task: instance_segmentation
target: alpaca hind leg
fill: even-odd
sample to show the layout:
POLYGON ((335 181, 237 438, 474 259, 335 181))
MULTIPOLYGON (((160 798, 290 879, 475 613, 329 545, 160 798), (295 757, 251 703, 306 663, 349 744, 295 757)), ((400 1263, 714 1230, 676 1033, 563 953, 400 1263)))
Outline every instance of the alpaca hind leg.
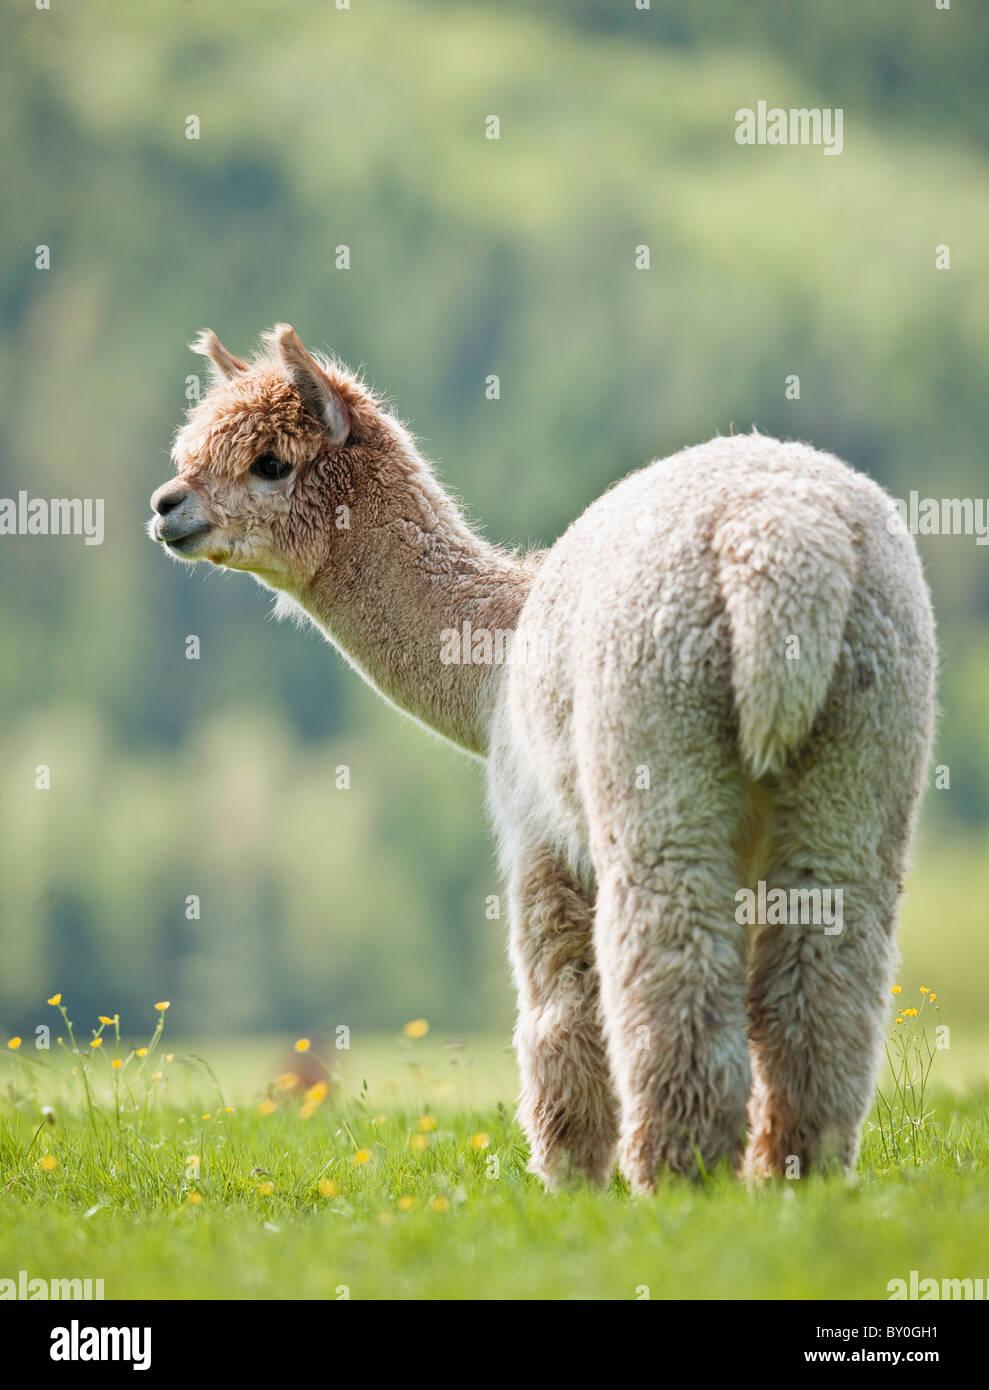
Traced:
POLYGON ((645 660, 630 671, 623 670, 579 711, 578 769, 598 887, 595 933, 608 1053, 621 1105, 621 1167, 635 1191, 652 1191, 660 1168, 694 1176, 723 1160, 735 1162, 742 1152, 750 1075, 745 1029, 746 929, 736 921, 736 843, 744 818, 745 792, 734 743, 728 682, 707 671, 691 683, 665 683, 645 660))
POLYGON ((786 925, 759 925, 753 942, 749 989, 750 1040, 754 1075, 746 1172, 762 1175, 853 1164, 862 1124, 873 1100, 895 955, 896 914, 929 739, 929 707, 904 693, 895 701, 896 682, 888 679, 885 708, 869 703, 874 688, 840 683, 812 739, 775 793, 765 888, 785 890, 790 906, 786 925))
POLYGON ((744 931, 733 920, 735 882, 722 870, 670 857, 650 871, 609 870, 598 894, 597 939, 609 1055, 621 1102, 621 1166, 634 1191, 651 1192, 661 1168, 693 1176, 724 1159, 736 1163, 741 1156, 750 1079, 745 1033, 744 931))
POLYGON ((832 907, 825 916, 836 919, 830 926, 801 922, 759 927, 754 943, 750 979, 750 1035, 754 1080, 750 1109, 750 1139, 744 1167, 749 1174, 801 1176, 812 1170, 851 1166, 856 1156, 860 1129, 873 1098, 893 955, 890 928, 896 887, 887 881, 854 881, 840 860, 813 873, 791 858, 773 873, 770 886, 812 895, 841 892, 840 934, 825 935, 839 924, 832 907))

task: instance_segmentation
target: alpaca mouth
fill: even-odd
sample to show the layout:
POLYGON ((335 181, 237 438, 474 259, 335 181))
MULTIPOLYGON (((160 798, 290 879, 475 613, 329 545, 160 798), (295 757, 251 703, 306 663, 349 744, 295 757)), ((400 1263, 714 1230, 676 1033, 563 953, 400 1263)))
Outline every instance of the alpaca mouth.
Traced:
POLYGON ((183 553, 191 548, 196 539, 212 530, 211 524, 207 522, 199 523, 193 526, 181 529, 169 527, 167 518, 158 518, 154 525, 154 538, 164 544, 170 549, 179 553, 183 553))

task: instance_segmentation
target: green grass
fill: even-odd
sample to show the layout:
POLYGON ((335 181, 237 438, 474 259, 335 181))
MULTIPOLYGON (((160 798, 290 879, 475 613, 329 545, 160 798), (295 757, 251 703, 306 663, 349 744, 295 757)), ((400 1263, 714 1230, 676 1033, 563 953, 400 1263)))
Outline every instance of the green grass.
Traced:
MULTIPOLYGON (((93 1109, 84 1100, 82 1061, 66 1052, 31 1056, 26 1045, 4 1057, 0 1091, 0 1277, 102 1277, 107 1298, 336 1298, 549 1298, 655 1298, 884 1299, 892 1278, 986 1276, 984 1232, 989 1224, 989 1093, 976 1086, 964 1094, 937 1087, 939 1055, 919 1052, 923 1016, 897 1033, 906 1055, 882 1081, 889 1107, 869 1119, 856 1174, 746 1186, 722 1171, 700 1181, 668 1180, 654 1199, 633 1199, 618 1177, 606 1193, 579 1187, 549 1196, 525 1169, 526 1149, 509 1101, 490 1103, 491 1084, 503 1085, 510 1059, 493 1039, 449 1050, 432 1038, 352 1048, 326 1096, 306 1105, 305 1085, 250 1082, 248 1069, 227 1089, 230 1069, 188 1061, 164 1039, 142 1059, 105 1029, 103 1048, 85 1066, 93 1109)), ((273 1067, 319 1068, 272 1039, 263 1049, 273 1067)))

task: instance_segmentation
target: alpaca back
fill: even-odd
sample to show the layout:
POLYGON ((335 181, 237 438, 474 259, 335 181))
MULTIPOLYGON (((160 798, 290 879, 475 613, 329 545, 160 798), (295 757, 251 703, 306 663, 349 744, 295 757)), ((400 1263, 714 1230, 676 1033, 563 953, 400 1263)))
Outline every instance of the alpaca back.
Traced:
POLYGON ((734 744, 739 770, 754 779, 778 772, 806 741, 840 667, 849 617, 861 574, 870 575, 865 602, 877 609, 876 651, 850 654, 874 666, 889 659, 881 644, 896 613, 909 611, 932 633, 929 602, 913 539, 889 523, 893 503, 878 485, 828 454, 754 434, 712 440, 629 475, 592 504, 547 553, 522 612, 517 637, 542 659, 513 662, 505 675, 494 720, 490 777, 496 818, 510 841, 517 821, 571 846, 584 840, 584 814, 575 774, 575 709, 597 709, 603 719, 629 684, 638 692, 628 746, 643 746, 643 730, 672 716, 668 693, 677 689, 722 702, 724 737, 734 744))

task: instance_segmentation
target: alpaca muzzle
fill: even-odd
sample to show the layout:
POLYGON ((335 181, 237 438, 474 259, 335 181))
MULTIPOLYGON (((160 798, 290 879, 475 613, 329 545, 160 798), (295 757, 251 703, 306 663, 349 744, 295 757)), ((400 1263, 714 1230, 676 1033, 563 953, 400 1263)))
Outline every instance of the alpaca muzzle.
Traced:
POLYGON ((182 549, 186 543, 212 529, 211 524, 204 516, 198 499, 189 489, 173 484, 167 484, 152 495, 151 504, 156 514, 149 523, 149 533, 152 538, 175 549, 182 549))

